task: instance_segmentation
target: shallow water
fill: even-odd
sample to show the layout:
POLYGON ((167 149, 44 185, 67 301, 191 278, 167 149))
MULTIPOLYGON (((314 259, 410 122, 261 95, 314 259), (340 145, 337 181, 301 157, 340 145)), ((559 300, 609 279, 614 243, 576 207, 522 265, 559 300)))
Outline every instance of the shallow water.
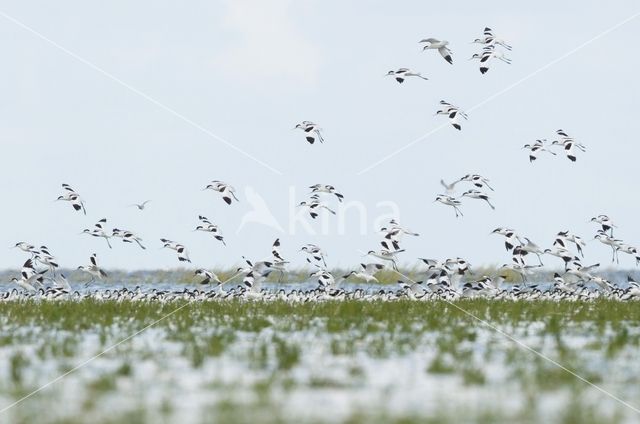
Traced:
MULTIPOLYGON (((0 422, 155 422, 201 423, 206 422, 388 422, 394 420, 452 422, 638 422, 635 412, 448 305, 405 302, 378 304, 367 302, 331 302, 320 305, 229 301, 191 304, 93 360, 36 395, 0 414, 0 422)), ((20 302, 0 307, 0 409, 185 304, 164 305, 162 310, 148 302, 51 302, 47 304, 20 302)), ((618 306, 607 303, 569 306, 502 304, 491 306, 468 300, 463 306, 496 325, 505 332, 634 405, 640 400, 640 364, 636 357, 640 341, 639 314, 629 305, 618 306), (603 321, 597 314, 612 316, 603 321)))

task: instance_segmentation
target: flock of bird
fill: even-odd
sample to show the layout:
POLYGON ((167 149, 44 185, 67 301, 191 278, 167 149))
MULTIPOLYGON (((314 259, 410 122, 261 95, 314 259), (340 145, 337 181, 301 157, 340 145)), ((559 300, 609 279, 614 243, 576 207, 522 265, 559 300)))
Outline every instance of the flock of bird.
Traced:
MULTIPOLYGON (((262 286, 272 273, 282 279, 290 262, 283 256, 279 237, 272 243, 270 253, 257 262, 242 256, 243 264, 230 278, 223 280, 211 270, 196 268, 193 272, 200 286, 210 286, 210 290, 188 289, 176 291, 153 290, 145 292, 138 287, 133 290, 74 290, 59 269, 59 262, 45 245, 38 247, 25 242, 17 242, 14 247, 30 255, 23 264, 20 275, 10 281, 20 287, 4 293, 1 298, 7 300, 29 297, 80 299, 84 298, 145 300, 253 298, 299 301, 334 299, 392 300, 397 299, 453 299, 478 296, 505 299, 587 299, 602 296, 623 300, 640 298, 640 285, 629 276, 626 287, 620 287, 595 273, 600 264, 583 265, 585 240, 569 231, 558 231, 550 248, 543 249, 530 239, 509 228, 497 228, 491 233, 502 236, 511 261, 498 268, 496 276, 474 277, 469 263, 463 258, 436 259, 418 258, 416 274, 425 277, 415 282, 398 270, 398 256, 406 252, 401 246, 404 236, 419 237, 418 233, 400 225, 395 218, 380 230, 381 238, 378 250, 368 250, 365 256, 376 258, 375 262, 365 262, 343 275, 335 275, 328 269, 326 252, 316 244, 306 244, 299 249, 313 270, 307 278, 312 287, 306 290, 299 289, 270 291, 262 286), (401 276, 396 290, 377 289, 373 291, 358 288, 348 291, 343 283, 349 280, 357 280, 371 284, 378 283, 377 274, 391 270, 401 276), (563 271, 554 273, 551 285, 545 288, 540 284, 529 284, 529 278, 542 267, 545 255, 560 259, 563 271), (238 277, 240 284, 226 289, 238 277), (529 259, 534 257, 536 262, 531 264, 529 259)), ((491 209, 496 209, 486 190, 494 192, 489 179, 477 174, 468 174, 450 183, 440 181, 446 192, 437 196, 434 201, 453 208, 456 217, 463 216, 461 208, 463 199, 483 200, 491 209), (454 195, 458 186, 468 186, 459 196, 454 195)), ((490 28, 485 28, 483 35, 471 43, 484 45, 482 51, 473 55, 470 60, 479 60, 481 74, 487 73, 490 65, 496 61, 512 63, 503 53, 513 49, 508 43, 496 37, 490 28)), ((640 266, 640 254, 636 248, 613 236, 615 226, 608 216, 600 215, 590 220, 599 226, 593 239, 611 249, 613 262, 619 263, 619 253, 631 255, 640 266)), ((329 201, 343 202, 344 196, 331 184, 310 185, 309 198, 297 206, 305 209, 313 220, 323 213, 336 214, 329 201)), ((570 161, 575 162, 577 150, 585 152, 587 148, 562 130, 556 130, 559 139, 547 145, 545 138, 524 146, 532 163, 543 153, 557 156, 552 147, 562 148, 570 161)), ((82 233, 105 241, 111 250, 114 239, 146 249, 142 239, 132 231, 107 227, 108 221, 103 217, 90 229, 84 229, 82 233)), ((454 129, 462 130, 461 121, 469 119, 467 114, 455 105, 442 100, 436 115, 446 115, 454 129)), ((227 206, 239 201, 234 186, 215 179, 202 190, 217 192, 227 206)), ((99 265, 96 253, 90 255, 88 265, 77 267, 76 271, 88 275, 87 287, 95 281, 107 279, 108 275, 99 265)), ((75 211, 87 215, 84 199, 69 184, 62 184, 63 194, 56 199, 69 203, 75 211)), ((420 40, 423 51, 437 50, 447 63, 454 64, 448 41, 434 38, 420 40)), ((321 128, 315 122, 303 121, 293 128, 303 131, 307 143, 325 143, 321 128)), ((220 228, 203 215, 198 215, 198 223, 193 231, 208 233, 225 247, 226 243, 220 228)), ((179 263, 190 264, 191 260, 186 245, 161 237, 161 247, 174 251, 179 263)), ((387 72, 400 84, 410 77, 426 79, 421 73, 404 68, 387 72)), ((143 212, 150 201, 131 205, 143 212)))

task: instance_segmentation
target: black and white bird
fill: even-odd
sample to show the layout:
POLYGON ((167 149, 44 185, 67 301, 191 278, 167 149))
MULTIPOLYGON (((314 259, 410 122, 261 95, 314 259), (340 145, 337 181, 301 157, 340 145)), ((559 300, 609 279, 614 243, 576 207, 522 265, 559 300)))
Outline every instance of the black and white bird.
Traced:
POLYGON ((310 216, 314 219, 316 219, 321 209, 324 209, 331 213, 331 214, 336 215, 336 212, 330 208, 325 204, 319 201, 319 197, 316 193, 316 195, 312 195, 309 201, 304 201, 299 204, 298 207, 304 207, 308 209, 310 216))
POLYGON ((375 274, 384 269, 384 265, 376 263, 371 263, 367 264, 360 264, 360 269, 356 271, 352 271, 343 277, 345 280, 351 276, 364 280, 368 283, 373 282, 378 282, 377 277, 376 279, 375 274))
POLYGON ((466 121, 469 117, 457 107, 441 99, 440 104, 442 105, 442 109, 436 111, 435 115, 446 115, 450 122, 453 127, 458 130, 461 130, 460 117, 464 118, 466 121))
POLYGON ((380 230, 380 232, 384 233, 384 238, 390 240, 400 242, 404 235, 419 236, 419 233, 410 230, 402 226, 398 223, 396 219, 390 219, 388 226, 382 227, 380 230))
POLYGON ((31 259, 27 259, 23 265, 21 272, 21 277, 20 279, 13 277, 11 281, 27 291, 33 292, 36 291, 36 286, 43 287, 44 275, 46 271, 36 271, 33 261, 31 259))
POLYGON ((491 202, 488 195, 484 193, 477 190, 468 190, 462 194, 462 197, 466 197, 474 199, 484 200, 491 208, 491 209, 495 210, 495 207, 491 202))
POLYGON ((573 253, 566 249, 558 246, 554 245, 554 249, 545 249, 543 253, 557 257, 563 260, 565 268, 566 270, 569 263, 578 259, 573 253))
POLYGON ((39 252, 37 248, 34 246, 28 243, 24 242, 17 242, 13 247, 13 248, 17 248, 23 251, 24 252, 29 253, 33 258, 39 252))
POLYGON ((497 59, 507 64, 511 64, 511 59, 507 58, 502 51, 496 50, 494 45, 489 45, 484 47, 482 52, 473 54, 469 60, 479 59, 480 64, 479 69, 482 74, 486 74, 488 72, 490 64, 492 59, 497 59))
POLYGON ((557 233, 553 246, 563 249, 568 249, 568 243, 573 243, 575 246, 578 253, 584 258, 583 248, 586 246, 586 242, 580 237, 568 231, 561 231, 557 233))
POLYGON ((305 138, 308 143, 313 144, 316 140, 316 139, 323 143, 324 139, 322 135, 321 130, 318 125, 313 122, 309 121, 303 121, 296 125, 294 129, 301 129, 305 134, 305 138))
POLYGON ((426 43, 423 47, 423 51, 428 50, 437 50, 440 54, 449 64, 453 64, 452 57, 452 51, 448 48, 449 42, 445 40, 439 40, 435 38, 427 38, 420 41, 419 40, 419 44, 426 43))
POLYGON ((232 200, 239 201, 235 194, 235 190, 234 187, 226 183, 217 180, 213 180, 210 184, 206 186, 204 190, 212 190, 221 193, 223 199, 229 206, 232 202, 232 200))
POLYGON ((420 72, 415 72, 408 68, 400 68, 397 70, 390 70, 385 76, 393 76, 398 83, 402 84, 406 78, 411 77, 418 77, 424 80, 428 80, 428 78, 422 76, 420 72))
POLYGON ((396 254, 404 252, 404 249, 394 250, 389 250, 383 249, 379 251, 370 251, 366 254, 391 263, 394 270, 398 269, 397 265, 397 261, 396 254))
POLYGON ((289 263, 282 257, 280 249, 281 245, 280 240, 278 237, 273 243, 271 252, 274 259, 274 263, 289 263))
POLYGON ((167 248, 173 250, 177 252, 178 260, 181 262, 191 262, 188 252, 185 246, 181 244, 175 242, 164 238, 159 239, 163 244, 163 248, 167 248))
POLYGON ((97 222, 92 230, 86 229, 83 230, 83 234, 88 234, 94 237, 104 238, 108 244, 109 248, 113 248, 112 247, 109 241, 112 235, 107 234, 105 226, 106 228, 107 219, 103 218, 97 222))
POLYGON ((90 262, 88 266, 78 266, 77 270, 85 272, 91 276, 91 280, 86 285, 93 283, 96 279, 101 280, 108 277, 108 274, 104 270, 99 267, 97 260, 97 256, 95 253, 90 256, 90 262))
MULTIPOLYGON (((318 246, 313 244, 306 244, 299 250, 307 254, 317 263, 321 262, 324 267, 326 267, 326 255, 322 249, 318 246)), ((311 259, 307 258, 306 259, 308 263, 312 263, 311 259)))
POLYGON ((323 184, 316 184, 309 187, 312 190, 311 193, 322 193, 331 194, 335 195, 338 199, 339 202, 343 202, 344 197, 341 193, 337 192, 335 187, 331 185, 323 184))
POLYGON ((142 211, 143 211, 148 203, 152 201, 150 200, 146 200, 140 204, 137 204, 135 203, 128 206, 135 207, 139 210, 142 211))
POLYGON ((66 201, 70 202, 75 211, 83 211, 84 215, 86 215, 86 211, 85 207, 84 202, 78 193, 69 185, 63 183, 61 187, 65 190, 64 195, 60 196, 55 200, 60 201, 66 201))
POLYGON ((613 229, 617 227, 610 218, 609 216, 602 214, 595 217, 591 218, 590 222, 592 222, 596 223, 600 225, 603 232, 609 232, 612 237, 613 235, 613 229))
POLYGON ((526 237, 522 237, 522 240, 516 236, 522 245, 516 247, 522 252, 531 253, 536 255, 539 260, 539 264, 542 266, 543 264, 541 260, 541 255, 545 253, 539 246, 526 237))
POLYGON ((310 274, 310 277, 314 277, 317 278, 320 287, 323 291, 328 292, 336 288, 336 282, 334 276, 328 271, 324 269, 320 269, 315 272, 310 274))
POLYGON ((519 243, 518 236, 514 230, 508 228, 500 227, 493 230, 491 234, 497 234, 502 235, 505 239, 505 247, 507 251, 512 251, 517 244, 519 243))
POLYGON ((203 280, 198 283, 201 285, 205 285, 209 284, 213 282, 217 283, 218 285, 222 284, 222 283, 216 274, 210 271, 200 268, 195 271, 195 275, 203 277, 203 280))
POLYGON ((560 136, 560 140, 554 140, 551 145, 554 146, 558 146, 562 147, 568 159, 573 162, 576 162, 577 159, 575 151, 579 150, 586 153, 586 148, 582 143, 578 143, 563 130, 559 129, 555 132, 560 136))
POLYGON ((41 246, 39 250, 33 258, 34 262, 39 263, 47 267, 55 278, 56 270, 59 266, 57 259, 52 255, 49 252, 48 248, 45 246, 41 246))
POLYGON ((503 47, 508 50, 512 50, 512 46, 508 44, 503 40, 495 37, 491 28, 485 26, 483 33, 483 37, 475 39, 472 43, 482 44, 487 45, 499 45, 503 47))
POLYGON ((460 201, 451 196, 447 195, 439 195, 435 198, 434 202, 438 202, 444 205, 450 206, 454 209, 456 217, 456 218, 460 216, 464 216, 459 207, 463 204, 460 201))
POLYGON ((197 226, 194 231, 198 231, 211 233, 215 239, 221 242, 226 246, 226 244, 219 228, 217 225, 211 223, 208 218, 202 215, 199 215, 198 218, 201 224, 197 226))
POLYGON ((594 238, 599 241, 603 244, 609 246, 612 250, 612 262, 619 262, 618 254, 619 248, 622 244, 622 240, 616 239, 609 235, 606 231, 602 230, 598 230, 598 232, 594 238))
POLYGON ((121 238, 124 243, 136 243, 141 249, 146 250, 146 247, 142 243, 143 240, 133 232, 126 230, 121 230, 115 227, 112 231, 112 237, 117 238, 121 238))
POLYGON ((550 150, 545 147, 545 141, 547 140, 541 139, 543 140, 538 139, 534 144, 524 144, 523 149, 529 150, 529 159, 532 164, 537 159, 539 154, 543 152, 551 153, 549 154, 556 156, 556 153, 550 150))
POLYGON ((476 174, 468 174, 459 179, 460 182, 471 182, 475 187, 480 188, 484 188, 485 186, 492 191, 494 191, 490 184, 490 180, 480 175, 476 174))

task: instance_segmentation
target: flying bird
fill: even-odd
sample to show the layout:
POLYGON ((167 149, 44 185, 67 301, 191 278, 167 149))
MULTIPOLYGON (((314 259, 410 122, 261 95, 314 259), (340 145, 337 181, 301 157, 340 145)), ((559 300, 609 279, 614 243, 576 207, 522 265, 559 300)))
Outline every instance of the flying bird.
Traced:
POLYGON ((426 43, 423 47, 423 51, 426 50, 437 50, 440 54, 449 64, 453 64, 452 57, 451 58, 452 53, 448 46, 449 42, 445 40, 439 40, 435 38, 428 38, 420 41, 419 40, 419 44, 426 43))
POLYGON ((402 84, 407 77, 418 77, 424 80, 428 80, 428 78, 422 76, 420 72, 413 71, 408 68, 400 68, 397 70, 390 70, 385 76, 393 76, 398 83, 402 84))

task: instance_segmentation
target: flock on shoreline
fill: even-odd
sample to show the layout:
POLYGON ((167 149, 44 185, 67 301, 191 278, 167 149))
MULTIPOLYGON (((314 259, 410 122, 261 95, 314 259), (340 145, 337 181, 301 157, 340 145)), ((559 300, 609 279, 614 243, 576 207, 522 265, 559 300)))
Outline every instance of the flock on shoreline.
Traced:
MULTIPOLYGON (((284 258, 280 238, 274 240, 267 258, 255 261, 242 256, 243 264, 230 279, 223 281, 212 271, 196 267, 193 272, 199 286, 213 288, 175 291, 129 289, 95 291, 74 289, 59 269, 60 263, 47 246, 18 242, 14 247, 28 254, 19 276, 10 279, 17 287, 3 294, 1 299, 30 298, 64 298, 77 299, 89 297, 100 299, 198 299, 255 298, 300 301, 334 299, 392 300, 405 298, 426 300, 474 297, 488 297, 498 299, 590 299, 603 296, 623 300, 640 298, 640 285, 629 276, 626 287, 620 287, 595 273, 601 264, 583 265, 585 240, 566 229, 557 233, 550 248, 544 248, 510 228, 497 228, 492 233, 502 237, 511 261, 501 266, 495 276, 473 276, 471 265, 463 258, 436 259, 417 258, 424 275, 423 281, 412 281, 398 270, 398 256, 407 252, 400 246, 405 236, 416 237, 420 236, 393 219, 380 230, 381 238, 378 249, 367 251, 366 255, 377 260, 363 263, 344 275, 334 275, 327 267, 327 255, 319 245, 309 243, 299 249, 306 261, 314 270, 308 277, 318 285, 313 289, 269 292, 263 288, 263 282, 273 273, 284 278, 290 261, 284 258), (384 270, 394 270, 399 277, 397 290, 380 289, 376 294, 360 289, 347 291, 339 286, 345 280, 356 280, 371 284, 378 282, 376 274, 384 270), (542 268, 544 255, 557 258, 564 271, 553 273, 549 287, 528 284, 528 277, 542 268), (226 290, 237 278, 242 284, 226 290)), ((456 217, 462 217, 463 199, 481 200, 491 208, 496 209, 487 191, 495 192, 488 178, 477 174, 468 174, 450 183, 441 180, 445 193, 437 195, 434 202, 453 208, 456 217), (456 188, 467 185, 461 196, 456 196, 456 188)), ((586 152, 586 147, 560 128, 556 132, 558 139, 549 144, 545 138, 523 146, 533 164, 543 153, 557 157, 554 148, 560 148, 571 162, 577 161, 577 151, 586 152)), ((494 35, 490 28, 485 28, 483 35, 472 42, 483 46, 482 51, 473 55, 470 60, 479 60, 479 70, 484 76, 493 62, 511 63, 504 53, 512 50, 512 45, 494 35)), ((610 248, 613 262, 619 263, 619 254, 630 255, 638 266, 640 258, 637 248, 613 236, 615 224, 607 215, 599 215, 590 220, 599 226, 593 239, 610 248)), ((321 214, 336 214, 329 201, 343 202, 345 196, 331 184, 313 184, 308 198, 297 206, 306 209, 310 218, 315 219, 321 214)), ((116 239, 144 250, 148 249, 145 243, 134 231, 108 227, 108 220, 102 217, 92 228, 84 229, 81 234, 104 240, 111 250, 116 239)), ((88 264, 76 267, 77 272, 88 275, 87 287, 97 280, 108 279, 108 274, 100 265, 98 256, 94 253, 89 255, 88 264)), ((231 206, 240 201, 233 186, 223 181, 213 180, 202 189, 218 194, 226 205, 231 206)), ((468 119, 467 112, 442 99, 436 115, 445 115, 456 130, 462 131, 462 122, 468 119)), ((447 41, 434 38, 425 38, 419 42, 423 51, 436 50, 448 64, 453 65, 453 54, 447 41)), ((76 212, 87 216, 85 201, 75 189, 65 183, 57 200, 69 203, 76 212)), ((204 215, 198 215, 194 231, 208 234, 224 247, 226 243, 222 230, 204 215)), ((293 128, 304 132, 304 140, 311 145, 326 143, 319 125, 311 121, 302 121, 293 128)), ((180 264, 192 264, 187 247, 179 242, 161 237, 161 247, 173 251, 180 264)), ((401 85, 410 77, 428 80, 422 73, 405 67, 387 72, 401 85)), ((131 205, 141 212, 148 208, 151 200, 131 205)))

